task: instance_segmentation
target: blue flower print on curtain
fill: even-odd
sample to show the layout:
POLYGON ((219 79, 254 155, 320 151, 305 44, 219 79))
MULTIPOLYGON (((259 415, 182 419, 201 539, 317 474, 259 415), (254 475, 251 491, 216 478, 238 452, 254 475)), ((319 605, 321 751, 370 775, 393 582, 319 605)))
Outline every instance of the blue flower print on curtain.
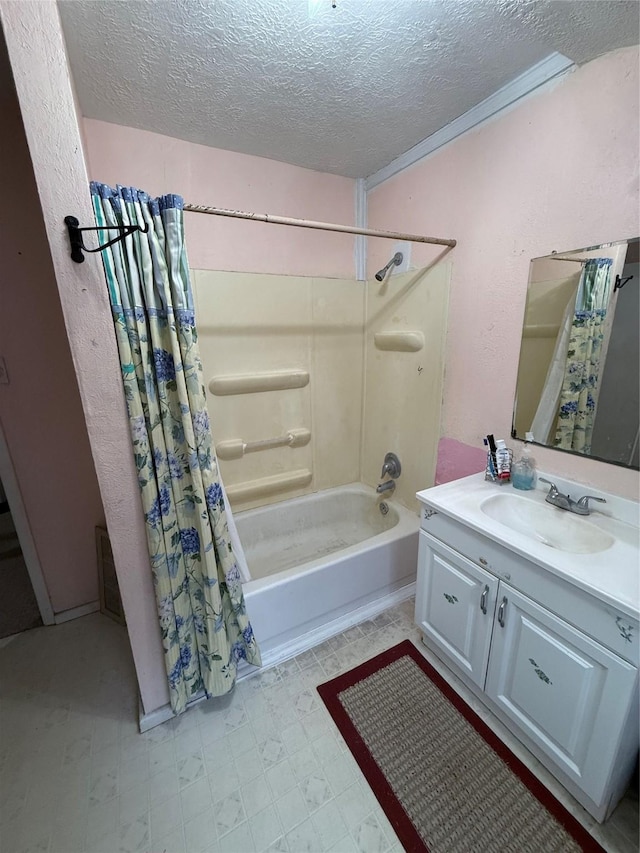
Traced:
POLYGON ((611 289, 611 271, 612 261, 609 257, 586 260, 579 284, 576 308, 571 327, 563 383, 560 396, 556 434, 553 446, 589 455, 591 451, 591 441, 595 417, 601 368, 600 363, 608 305, 611 289))
POLYGON ((182 222, 182 201, 177 195, 152 199, 141 191, 120 187, 113 189, 97 183, 90 185, 97 225, 130 224, 150 225, 148 233, 138 233, 102 252, 114 320, 135 460, 145 515, 148 545, 172 707, 179 714, 196 694, 221 695, 233 688, 239 661, 260 665, 260 653, 246 612, 239 569, 230 540, 227 517, 207 413, 182 222))

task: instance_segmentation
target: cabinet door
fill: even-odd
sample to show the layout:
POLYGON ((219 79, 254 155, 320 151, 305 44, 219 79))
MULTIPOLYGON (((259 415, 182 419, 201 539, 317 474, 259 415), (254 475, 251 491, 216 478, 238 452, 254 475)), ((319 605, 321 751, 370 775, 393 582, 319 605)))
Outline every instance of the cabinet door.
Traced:
POLYGON ((497 579, 448 547, 436 542, 421 530, 419 548, 416 601, 416 622, 426 638, 442 652, 480 687, 484 685, 498 585, 497 579))
POLYGON ((501 581, 499 591, 486 688, 486 693, 515 724, 565 773, 600 806, 602 801, 621 732, 627 716, 638 672, 634 667, 501 581))

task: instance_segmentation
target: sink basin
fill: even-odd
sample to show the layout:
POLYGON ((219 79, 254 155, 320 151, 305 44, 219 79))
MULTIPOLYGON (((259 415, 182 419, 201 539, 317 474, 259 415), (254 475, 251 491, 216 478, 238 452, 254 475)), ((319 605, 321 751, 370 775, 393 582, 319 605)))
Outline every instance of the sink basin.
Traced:
POLYGON ((549 505, 545 503, 541 504, 512 494, 497 494, 486 498, 479 506, 483 513, 501 524, 551 548, 575 554, 589 554, 601 552, 612 546, 615 540, 609 533, 567 511, 549 505))

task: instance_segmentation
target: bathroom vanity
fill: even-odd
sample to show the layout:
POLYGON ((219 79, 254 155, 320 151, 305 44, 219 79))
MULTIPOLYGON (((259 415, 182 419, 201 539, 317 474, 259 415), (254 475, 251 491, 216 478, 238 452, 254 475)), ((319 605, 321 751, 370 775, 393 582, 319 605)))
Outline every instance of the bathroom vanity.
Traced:
MULTIPOLYGON (((545 502, 547 487, 525 492, 487 482, 481 473, 417 493, 422 506, 415 618, 426 643, 599 822, 605 820, 623 795, 634 769, 638 751, 639 577, 638 504, 609 495, 584 519, 545 502)), ((588 491, 581 485, 555 478, 560 491, 578 497, 588 491)))

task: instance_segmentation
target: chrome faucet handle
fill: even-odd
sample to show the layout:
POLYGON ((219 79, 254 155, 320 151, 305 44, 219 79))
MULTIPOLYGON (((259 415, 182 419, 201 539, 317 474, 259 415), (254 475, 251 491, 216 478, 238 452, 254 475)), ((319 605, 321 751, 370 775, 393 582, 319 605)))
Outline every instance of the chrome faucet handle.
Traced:
POLYGON ((401 473, 401 464, 399 459, 396 454, 389 452, 384 456, 384 462, 381 473, 381 478, 388 474, 390 478, 395 479, 399 477, 401 473))
POLYGON ((550 487, 548 496, 554 497, 560 494, 556 484, 549 480, 543 477, 540 477, 539 480, 541 482, 547 483, 550 487))
POLYGON ((570 510, 572 503, 570 497, 560 493, 557 487, 553 482, 541 477, 540 480, 546 483, 550 486, 549 491, 545 498, 546 502, 561 509, 570 510))
POLYGON ((608 502, 604 498, 596 496, 590 495, 585 495, 577 501, 577 506, 583 508, 589 509, 589 500, 605 503, 608 502))

